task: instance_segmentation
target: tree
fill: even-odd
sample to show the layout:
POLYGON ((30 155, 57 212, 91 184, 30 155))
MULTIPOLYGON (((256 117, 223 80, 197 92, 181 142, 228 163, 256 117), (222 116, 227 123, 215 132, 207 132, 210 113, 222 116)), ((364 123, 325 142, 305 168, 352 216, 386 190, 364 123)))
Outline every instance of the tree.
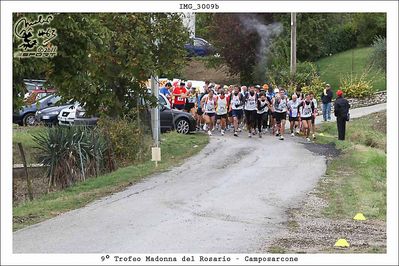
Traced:
MULTIPOLYGON (((88 113, 99 113, 100 111, 113 116, 123 116, 139 103, 138 99, 144 99, 154 103, 153 99, 147 92, 145 81, 153 74, 164 75, 171 77, 179 72, 184 62, 185 51, 184 47, 189 35, 183 26, 180 15, 176 13, 131 13, 127 14, 113 13, 92 14, 84 13, 62 13, 55 14, 52 26, 57 29, 58 36, 52 43, 58 47, 58 55, 49 61, 49 65, 45 67, 46 78, 55 85, 61 95, 66 99, 73 99, 85 104, 88 113)), ((16 67, 13 72, 18 72, 20 67, 16 67)))
POLYGON ((196 36, 209 40, 212 38, 210 29, 212 25, 215 14, 216 15, 218 14, 214 13, 196 13, 195 27, 196 31, 196 36))
POLYGON ((373 42, 377 36, 386 37, 386 13, 357 13, 351 14, 353 21, 353 25, 356 31, 357 44, 361 46, 368 46, 373 44, 373 42))
MULTIPOLYGON (((22 58, 14 57, 13 60, 13 109, 16 110, 23 105, 23 97, 26 92, 25 86, 23 80, 26 79, 46 79, 47 72, 50 67, 50 63, 48 59, 42 58, 22 58)), ((38 16, 31 14, 13 13, 13 22, 14 26, 18 20, 24 16, 30 19, 34 19, 38 16)), ((13 37, 13 50, 16 51, 21 42, 14 34, 13 37)))
POLYGON ((253 83, 253 71, 256 60, 256 48, 258 41, 257 33, 245 31, 239 18, 244 14, 232 14, 226 13, 224 14, 215 14, 212 25, 210 28, 212 38, 212 42, 220 53, 229 68, 229 72, 234 75, 239 74, 241 84, 253 83))

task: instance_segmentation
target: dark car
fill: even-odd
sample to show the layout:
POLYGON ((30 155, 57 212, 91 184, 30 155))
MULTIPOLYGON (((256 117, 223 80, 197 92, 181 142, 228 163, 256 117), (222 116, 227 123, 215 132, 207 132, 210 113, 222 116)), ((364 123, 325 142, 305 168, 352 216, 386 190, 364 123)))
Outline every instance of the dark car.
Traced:
POLYGON ((210 43, 203 39, 198 37, 194 37, 189 39, 191 40, 184 46, 188 53, 188 57, 195 56, 205 56, 210 55, 214 52, 214 48, 213 47, 210 43))
MULTIPOLYGON (((179 133, 186 134, 196 130, 196 121, 193 116, 189 113, 173 109, 170 108, 170 103, 164 95, 160 93, 159 97, 160 111, 160 122, 161 132, 165 132, 175 130, 179 133)), ((95 126, 98 120, 98 117, 86 117, 84 108, 81 107, 76 110, 76 117, 73 124, 76 125, 95 126)))
POLYGON ((13 114, 13 123, 19 124, 20 125, 31 126, 36 124, 37 123, 35 115, 37 111, 53 105, 58 102, 61 98, 61 97, 55 94, 51 94, 46 97, 41 99, 35 103, 28 105, 23 106, 21 109, 13 114))
POLYGON ((179 133, 186 134, 196 130, 196 121, 194 117, 189 113, 182 111, 170 108, 169 102, 164 95, 160 94, 159 98, 160 110, 160 122, 161 132, 165 132, 175 130, 179 133))
POLYGON ((58 105, 45 108, 36 112, 36 121, 38 122, 42 122, 44 125, 49 126, 58 125, 58 116, 61 110, 68 108, 74 105, 73 103, 68 103, 66 104, 58 105))

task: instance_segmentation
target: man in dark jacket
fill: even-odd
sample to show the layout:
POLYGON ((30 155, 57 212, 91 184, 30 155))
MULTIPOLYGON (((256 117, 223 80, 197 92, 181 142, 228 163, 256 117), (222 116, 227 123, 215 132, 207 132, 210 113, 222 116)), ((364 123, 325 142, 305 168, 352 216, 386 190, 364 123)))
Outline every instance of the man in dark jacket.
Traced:
POLYGON ((337 122, 338 136, 338 140, 345 140, 346 121, 348 121, 348 115, 350 106, 348 101, 343 97, 343 92, 339 89, 336 94, 337 94, 337 99, 335 100, 334 107, 334 113, 336 117, 337 122))
POLYGON ((331 119, 331 104, 333 96, 333 94, 331 90, 331 86, 328 84, 326 84, 326 88, 324 90, 321 95, 322 105, 323 120, 326 121, 328 120, 329 122, 331 119))

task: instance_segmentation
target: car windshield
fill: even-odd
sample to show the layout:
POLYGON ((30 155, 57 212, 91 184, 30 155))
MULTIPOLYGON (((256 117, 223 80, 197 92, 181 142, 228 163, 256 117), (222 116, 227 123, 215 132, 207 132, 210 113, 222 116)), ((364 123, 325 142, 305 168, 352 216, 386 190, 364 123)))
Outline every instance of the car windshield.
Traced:
POLYGON ((166 106, 167 104, 164 98, 164 96, 163 98, 160 94, 159 99, 159 104, 162 106, 166 106))
POLYGON ((57 102, 61 99, 61 97, 57 95, 52 94, 50 95, 49 95, 39 100, 39 103, 43 103, 47 101, 48 100, 52 100, 52 102, 53 104, 57 102))

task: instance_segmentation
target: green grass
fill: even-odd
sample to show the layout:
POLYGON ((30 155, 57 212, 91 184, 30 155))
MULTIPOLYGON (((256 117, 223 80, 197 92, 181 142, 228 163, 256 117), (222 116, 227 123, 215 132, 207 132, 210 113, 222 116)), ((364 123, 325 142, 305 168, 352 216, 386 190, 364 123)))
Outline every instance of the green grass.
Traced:
POLYGON ((354 144, 358 144, 382 150, 386 152, 386 112, 379 112, 363 117, 355 119, 347 123, 346 132, 346 141, 336 141, 337 133, 337 128, 336 123, 325 123, 321 125, 319 132, 325 136, 318 136, 319 143, 327 143, 334 142, 340 149, 344 149, 354 144))
MULTIPOLYGON (((349 50, 327 57, 321 59, 316 62, 319 69, 322 80, 331 85, 334 91, 338 90, 338 87, 340 83, 340 77, 351 73, 352 63, 352 50, 354 56, 354 74, 361 74, 367 68, 368 64, 368 58, 371 52, 372 48, 368 47, 364 48, 358 48, 351 50, 349 50)), ((369 74, 370 77, 374 77, 373 87, 375 91, 379 91, 386 90, 386 77, 385 73, 380 71, 372 70, 369 74)))
POLYGON ((356 213, 361 212, 368 218, 386 220, 386 137, 385 128, 386 112, 381 112, 354 120, 347 124, 347 134, 345 142, 336 140, 336 127, 335 123, 327 123, 322 125, 320 131, 324 135, 318 138, 318 143, 334 143, 339 150, 343 151, 341 155, 333 159, 328 166, 326 174, 326 181, 320 184, 320 195, 328 201, 328 206, 322 211, 326 216, 332 218, 353 218, 356 213), (374 121, 381 121, 381 126, 374 121))
POLYGON ((154 162, 148 161, 144 163, 121 168, 114 172, 87 180, 62 191, 52 192, 32 201, 20 205, 13 208, 13 230, 17 230, 25 227, 53 217, 61 213, 82 207, 99 198, 122 190, 149 175, 165 171, 174 166, 181 164, 183 160, 199 152, 209 141, 208 135, 198 134, 183 135, 172 132, 161 136, 163 140, 161 144, 162 160, 156 169, 154 162))

